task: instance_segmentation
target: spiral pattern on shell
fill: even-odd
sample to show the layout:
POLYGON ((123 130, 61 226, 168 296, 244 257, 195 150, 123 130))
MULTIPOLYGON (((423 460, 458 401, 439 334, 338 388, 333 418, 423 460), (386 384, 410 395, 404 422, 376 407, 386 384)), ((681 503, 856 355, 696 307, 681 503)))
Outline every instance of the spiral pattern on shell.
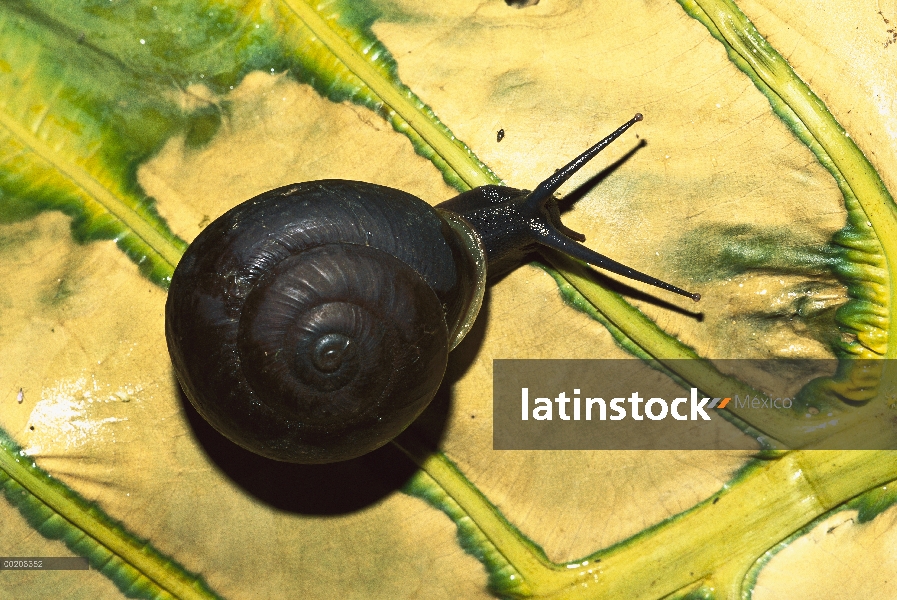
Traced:
POLYGON ((186 252, 173 277, 166 306, 166 335, 176 374, 188 398, 202 416, 227 437, 249 450, 279 460, 310 463, 343 460, 367 453, 396 436, 426 407, 438 388, 446 368, 449 330, 470 301, 470 262, 447 223, 423 201, 399 191, 366 183, 332 180, 289 186, 267 192, 230 210, 202 232, 186 252))

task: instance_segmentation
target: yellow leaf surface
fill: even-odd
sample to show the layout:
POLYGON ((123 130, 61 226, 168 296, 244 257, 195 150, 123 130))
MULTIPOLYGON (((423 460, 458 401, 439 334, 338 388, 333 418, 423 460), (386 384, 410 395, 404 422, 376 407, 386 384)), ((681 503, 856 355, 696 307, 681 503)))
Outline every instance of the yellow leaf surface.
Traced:
MULTIPOLYGON (((818 249, 846 222, 835 181, 771 111, 768 101, 727 58, 722 47, 675 2, 614 4, 547 0, 519 10, 500 1, 421 3, 400 0, 386 4, 372 30, 397 58, 400 77, 476 155, 511 186, 528 189, 638 111, 646 117, 562 189, 580 196, 564 223, 587 236, 587 245, 626 264, 702 294, 699 305, 640 287, 632 301, 668 332, 709 358, 831 356, 824 334, 835 327, 825 315, 846 299, 845 289, 832 275, 769 270, 695 281, 690 257, 709 251, 693 233, 742 226, 755 235, 774 231, 782 247, 818 249), (798 314, 799 303, 815 303, 817 318, 798 314)), ((75 243, 66 216, 50 212, 0 229, 0 423, 38 464, 228 598, 487 598, 485 570, 458 545, 452 521, 426 503, 397 491, 415 467, 393 448, 335 469, 271 465, 221 447, 181 396, 167 354, 163 329, 164 291, 143 278, 112 242, 75 243)), ((506 517, 556 561, 572 560, 618 542, 693 506, 719 490, 747 459, 747 454, 698 452, 500 452, 492 450, 492 360, 500 358, 598 358, 627 356, 600 324, 565 305, 551 276, 528 264, 491 286, 478 324, 450 358, 448 375, 429 415, 441 430, 441 448, 506 517)), ((427 160, 416 155, 407 140, 364 107, 333 103, 283 74, 254 73, 220 101, 232 105, 221 131, 200 150, 175 137, 138 171, 138 180, 176 235, 191 241, 208 221, 256 193, 293 182, 329 178, 355 179, 397 187, 435 204, 456 194, 427 160)), ((897 189, 897 81, 894 77, 896 3, 835 1, 783 3, 741 2, 741 7, 850 132, 892 190, 897 189)), ((849 511, 834 515, 771 560, 754 587, 754 598, 893 598, 897 535, 893 509, 866 526, 853 524, 849 511)), ((14 598, 113 598, 120 592, 98 573, 4 571, 0 584, 14 598)), ((62 543, 42 539, 9 504, 0 503, 0 556, 69 555, 62 543)))

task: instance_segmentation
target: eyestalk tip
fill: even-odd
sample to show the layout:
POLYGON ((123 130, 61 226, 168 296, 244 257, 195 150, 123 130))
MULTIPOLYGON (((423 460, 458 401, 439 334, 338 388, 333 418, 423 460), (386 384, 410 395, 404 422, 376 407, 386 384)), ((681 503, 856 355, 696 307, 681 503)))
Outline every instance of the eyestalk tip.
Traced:
POLYGON ((636 113, 633 119, 633 120, 637 122, 643 120, 643 116, 642 113, 636 113))
POLYGON ((690 297, 694 300, 692 301, 697 302, 701 300, 701 295, 698 293, 692 293, 694 294, 690 294, 690 297))

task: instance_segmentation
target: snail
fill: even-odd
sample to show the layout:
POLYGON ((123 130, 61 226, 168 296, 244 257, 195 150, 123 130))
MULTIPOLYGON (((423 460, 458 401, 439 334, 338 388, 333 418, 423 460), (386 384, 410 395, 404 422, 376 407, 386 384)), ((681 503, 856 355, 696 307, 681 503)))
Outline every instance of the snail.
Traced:
POLYGON ((434 208, 408 193, 374 184, 340 180, 310 181, 268 191, 233 208, 206 227, 189 247, 173 273, 165 310, 166 336, 174 370, 189 401, 215 429, 242 447, 275 460, 303 463, 326 463, 354 458, 382 446, 406 428, 432 400, 444 375, 448 354, 471 328, 482 301, 488 267, 490 274, 514 268, 536 245, 544 245, 609 271, 697 300, 699 296, 624 266, 579 244, 586 238, 562 225, 553 192, 596 154, 643 117, 639 114, 551 176, 532 192, 493 185, 472 189, 434 208))

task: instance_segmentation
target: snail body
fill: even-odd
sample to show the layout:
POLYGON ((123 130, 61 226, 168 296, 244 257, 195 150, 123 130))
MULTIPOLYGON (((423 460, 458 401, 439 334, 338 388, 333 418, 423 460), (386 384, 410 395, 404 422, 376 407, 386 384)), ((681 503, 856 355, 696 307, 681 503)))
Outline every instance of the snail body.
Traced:
POLYGON ((322 463, 349 459, 376 449, 400 433, 425 409, 441 383, 449 352, 471 327, 482 300, 487 271, 506 270, 537 244, 552 246, 598 266, 689 296, 695 296, 619 264, 576 243, 582 236, 563 227, 552 193, 570 175, 638 119, 632 120, 531 192, 498 186, 478 187, 436 207, 399 190, 357 181, 325 180, 290 185, 266 192, 231 209, 203 230, 185 253, 173 276, 166 305, 166 336, 173 366, 187 397, 205 419, 232 441, 263 456, 287 462, 322 463))

